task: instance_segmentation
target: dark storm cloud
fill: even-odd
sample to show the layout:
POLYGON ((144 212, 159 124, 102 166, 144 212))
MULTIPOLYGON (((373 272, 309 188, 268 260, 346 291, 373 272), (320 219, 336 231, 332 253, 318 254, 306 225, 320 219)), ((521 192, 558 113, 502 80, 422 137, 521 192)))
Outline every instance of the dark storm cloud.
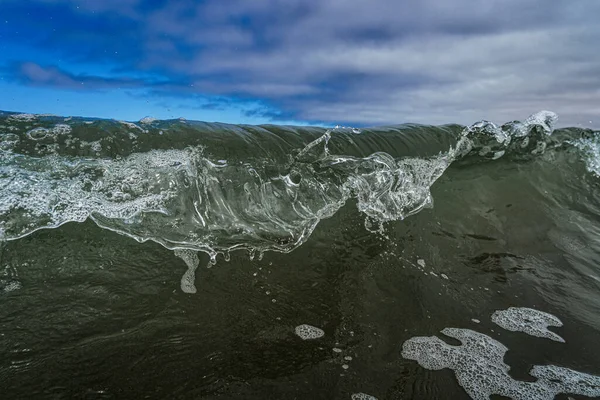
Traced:
MULTIPOLYGON (((360 124, 472 122, 483 118, 501 121, 522 118, 541 109, 556 110, 564 124, 584 123, 599 116, 597 105, 600 99, 600 56, 596 50, 600 37, 600 28, 596 22, 600 12, 600 1, 492 0, 383 0, 372 2, 353 0, 160 1, 123 0, 115 1, 38 0, 25 5, 21 2, 9 2, 15 11, 32 13, 33 4, 49 13, 57 13, 60 24, 44 23, 52 32, 42 38, 30 21, 24 25, 32 32, 30 45, 45 45, 66 61, 108 63, 120 78, 86 78, 89 86, 98 88, 122 85, 153 85, 152 80, 137 78, 139 71, 166 79, 161 88, 183 95, 210 95, 247 100, 256 99, 275 106, 279 110, 251 110, 264 116, 360 124)), ((31 83, 73 88, 86 76, 68 72, 69 63, 61 70, 26 64, 14 72, 31 83)))

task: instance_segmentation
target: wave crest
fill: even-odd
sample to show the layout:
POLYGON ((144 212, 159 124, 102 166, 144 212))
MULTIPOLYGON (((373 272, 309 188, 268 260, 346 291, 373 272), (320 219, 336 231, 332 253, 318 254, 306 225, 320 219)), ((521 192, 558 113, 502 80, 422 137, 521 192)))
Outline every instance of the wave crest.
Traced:
POLYGON ((465 128, 454 126, 437 127, 405 126, 366 130, 275 127, 251 127, 148 120, 142 126, 101 121, 67 120, 56 124, 56 118, 15 118, 9 116, 0 121, 0 188, 0 234, 4 240, 13 240, 43 228, 53 228, 71 221, 81 222, 89 218, 102 227, 141 241, 153 240, 170 249, 204 251, 214 258, 235 249, 288 252, 305 242, 320 221, 333 215, 350 199, 356 199, 359 211, 378 223, 405 218, 432 204, 430 187, 454 161, 497 159, 507 153, 514 155, 535 155, 544 151, 557 116, 544 110, 521 122, 516 121, 499 126, 483 121, 465 128))

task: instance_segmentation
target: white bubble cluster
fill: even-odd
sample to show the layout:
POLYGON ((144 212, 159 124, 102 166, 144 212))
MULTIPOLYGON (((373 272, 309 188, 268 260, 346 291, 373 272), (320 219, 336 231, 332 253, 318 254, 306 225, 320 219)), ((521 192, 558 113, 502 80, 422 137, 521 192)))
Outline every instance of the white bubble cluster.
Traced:
POLYGON ((545 338, 564 343, 564 339, 555 333, 548 330, 548 326, 560 327, 564 324, 556 317, 550 314, 530 308, 523 308, 511 307, 505 310, 499 310, 493 313, 491 318, 494 323, 507 330, 515 332, 523 332, 533 336, 545 338))
POLYGON ((63 124, 57 124, 51 129, 40 127, 35 128, 30 130, 25 133, 27 137, 32 140, 37 141, 50 137, 55 138, 60 135, 65 135, 71 133, 72 129, 69 125, 63 124))
MULTIPOLYGON (((544 110, 539 112, 535 113, 530 116, 521 124, 525 127, 536 126, 542 127, 545 134, 549 136, 552 132, 555 124, 558 119, 558 115, 553 112, 544 110)), ((524 131, 520 132, 524 135, 530 133, 524 127, 524 131)))
POLYGON ((323 337, 325 333, 322 329, 306 324, 302 324, 295 328, 295 334, 304 340, 308 340, 317 339, 323 337))
POLYGON ((481 157, 492 159, 496 159, 502 157, 507 151, 526 152, 532 154, 538 154, 543 153, 546 148, 546 141, 539 134, 540 131, 543 136, 548 136, 552 134, 557 117, 555 113, 548 111, 542 111, 532 115, 522 122, 516 121, 504 124, 500 127, 488 121, 481 121, 472 125, 465 130, 465 134, 469 139, 467 144, 461 147, 460 153, 464 155, 476 153, 481 157))
MULTIPOLYGON (((160 152, 136 153, 123 160, 83 160, 72 161, 66 158, 52 157, 37 158, 7 153, 1 154, 0 185, 3 194, 0 198, 0 233, 10 240, 24 236, 38 229, 55 227, 70 221, 82 222, 90 216, 102 227, 122 232, 128 224, 148 214, 165 215, 177 197, 189 176, 194 174, 190 152, 172 150, 160 152), (111 222, 119 222, 120 227, 111 222)), ((137 238, 146 231, 134 232, 125 232, 137 238)))
POLYGON ((37 116, 33 114, 27 114, 24 113, 20 114, 14 114, 9 116, 8 118, 9 120, 26 121, 28 122, 33 121, 37 119, 37 116))
POLYGON ((71 126, 64 124, 56 124, 52 129, 53 134, 60 135, 64 135, 68 134, 72 132, 72 130, 71 126))
MULTIPOLYGON (((134 123, 125 121, 117 121, 123 125, 127 126, 129 128, 134 130, 138 130, 142 132, 143 133, 147 133, 149 132, 145 129, 134 123)), ((146 123, 148 123, 147 121, 146 123)))
POLYGON ((11 133, 0 133, 0 151, 2 150, 6 151, 10 151, 20 142, 20 138, 16 135, 11 133))
POLYGON ((0 280, 0 292, 4 292, 6 293, 21 289, 23 287, 22 286, 21 282, 14 280, 8 281, 0 280))
POLYGON ((181 258, 186 264, 188 268, 186 272, 182 276, 180 285, 181 289, 184 293, 188 293, 192 294, 197 292, 195 285, 195 272, 198 267, 199 263, 199 259, 197 253, 191 250, 183 249, 176 249, 174 252, 176 256, 181 258))
POLYGON ((550 400, 560 393, 588 396, 600 396, 600 377, 595 376, 556 366, 534 366, 530 374, 539 379, 534 382, 519 381, 512 378, 508 372, 510 368, 503 360, 507 349, 504 345, 488 336, 468 329, 447 328, 442 330, 442 334, 459 340, 463 344, 459 346, 449 345, 437 337, 415 337, 408 340, 402 346, 402 357, 416 361, 424 368, 434 370, 448 368, 453 370, 459 383, 473 400, 488 400, 491 395, 498 395, 517 400, 550 400))
POLYGON ((361 392, 359 393, 355 393, 351 395, 351 399, 354 400, 379 400, 375 397, 361 392))
POLYGON ((157 121, 157 119, 152 117, 147 116, 147 117, 142 118, 139 122, 143 124, 150 124, 156 121, 157 121))
POLYGON ((571 144, 577 148, 583 153, 586 166, 587 170, 591 173, 597 176, 600 176, 600 136, 597 132, 592 138, 582 138, 575 140, 570 141, 570 145, 571 144))

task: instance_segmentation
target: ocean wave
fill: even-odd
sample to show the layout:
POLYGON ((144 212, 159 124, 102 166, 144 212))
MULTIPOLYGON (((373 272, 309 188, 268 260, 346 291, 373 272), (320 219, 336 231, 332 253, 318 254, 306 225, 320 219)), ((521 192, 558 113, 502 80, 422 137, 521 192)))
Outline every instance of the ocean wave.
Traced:
POLYGON ((226 255, 233 250, 289 252, 305 242, 321 220, 332 216, 352 198, 371 225, 405 218, 432 204, 431 187, 454 162, 463 165, 511 157, 528 158, 539 156, 549 149, 574 148, 586 157, 589 168, 597 173, 598 147, 591 148, 593 133, 585 130, 563 130, 557 139, 553 132, 556 114, 544 110, 521 122, 515 121, 500 126, 484 121, 465 127, 455 125, 439 126, 406 125, 359 130, 348 128, 323 129, 276 126, 242 126, 177 120, 165 121, 146 119, 138 124, 104 120, 66 119, 50 116, 0 114, 0 234, 3 240, 18 239, 38 230, 91 219, 101 227, 143 241, 155 241, 170 249, 206 252, 213 264, 218 254, 226 255))

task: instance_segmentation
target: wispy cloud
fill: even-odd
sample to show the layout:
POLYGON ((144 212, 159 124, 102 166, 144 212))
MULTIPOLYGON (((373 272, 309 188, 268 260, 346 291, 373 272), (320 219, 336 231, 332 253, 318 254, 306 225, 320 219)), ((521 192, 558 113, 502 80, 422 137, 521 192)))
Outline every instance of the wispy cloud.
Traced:
POLYGON ((20 64, 14 65, 12 69, 9 69, 13 78, 23 83, 36 86, 57 87, 78 90, 91 90, 117 88, 143 87, 152 83, 144 80, 128 78, 122 78, 104 77, 70 73, 53 66, 44 66, 31 62, 25 62, 20 64))

